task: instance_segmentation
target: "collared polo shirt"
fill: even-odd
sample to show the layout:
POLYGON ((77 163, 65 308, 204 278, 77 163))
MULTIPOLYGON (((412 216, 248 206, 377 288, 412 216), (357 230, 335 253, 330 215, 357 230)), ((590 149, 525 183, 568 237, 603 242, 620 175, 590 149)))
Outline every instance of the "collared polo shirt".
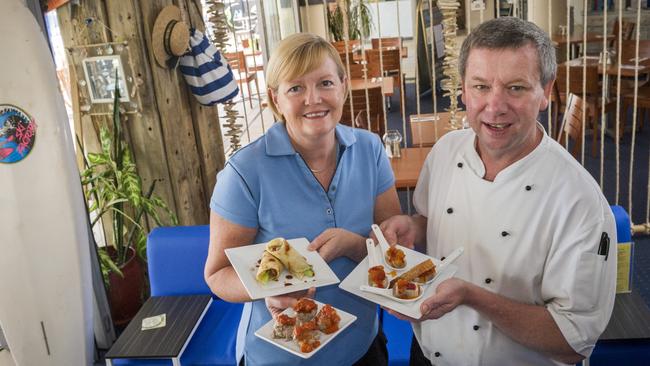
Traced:
MULTIPOLYGON (((448 133, 434 146, 423 167, 414 195, 414 205, 418 213, 427 217, 427 253, 440 259, 462 245, 466 251, 456 262, 459 269, 455 276, 518 302, 546 307, 570 345, 578 353, 588 356, 608 322, 614 304, 616 271, 616 245, 610 245, 608 260, 597 252, 602 233, 607 232, 612 243, 616 243, 616 231, 612 212, 597 184, 585 169, 558 144, 544 133, 542 141, 530 154, 501 171, 492 182, 484 179, 485 167, 475 148, 476 134, 470 129, 448 133)), ((514 341, 494 326, 491 321, 470 307, 461 305, 441 318, 414 324, 414 332, 425 355, 436 365, 550 365, 561 364, 514 341)))
MULTIPOLYGON (((337 167, 327 192, 319 183, 305 162, 292 146, 284 123, 276 123, 260 138, 235 153, 218 175, 210 206, 212 210, 227 220, 240 225, 259 229, 254 242, 261 243, 280 236, 289 239, 305 236, 310 242, 327 228, 342 228, 363 236, 368 236, 373 219, 375 201, 378 196, 394 185, 394 176, 379 137, 367 131, 338 125, 335 131, 340 153, 337 167)), ((247 365, 282 365, 323 364, 346 365, 353 363, 364 355, 377 333, 376 305, 341 290, 335 285, 317 288, 315 299, 358 316, 357 320, 348 328, 307 361, 281 350, 255 336, 254 332, 271 319, 263 300, 246 303, 239 330, 245 337, 245 356, 247 365)), ((358 264, 345 256, 328 263, 340 280, 344 279, 358 264)), ((244 338, 240 337, 237 344, 240 349, 244 338)))

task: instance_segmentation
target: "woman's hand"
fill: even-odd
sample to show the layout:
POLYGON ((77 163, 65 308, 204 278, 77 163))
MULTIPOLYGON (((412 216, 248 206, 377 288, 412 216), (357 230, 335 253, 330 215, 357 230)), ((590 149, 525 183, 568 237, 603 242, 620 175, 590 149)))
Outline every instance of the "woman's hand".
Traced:
POLYGON ((298 291, 282 295, 269 297, 265 298, 265 303, 267 308, 271 314, 274 319, 287 308, 293 306, 299 299, 304 297, 313 298, 316 290, 315 287, 312 287, 307 290, 298 291))
POLYGON ((364 258, 366 254, 365 238, 355 233, 339 228, 331 228, 324 231, 309 244, 308 250, 315 250, 328 262, 342 256, 346 256, 357 262, 364 258))

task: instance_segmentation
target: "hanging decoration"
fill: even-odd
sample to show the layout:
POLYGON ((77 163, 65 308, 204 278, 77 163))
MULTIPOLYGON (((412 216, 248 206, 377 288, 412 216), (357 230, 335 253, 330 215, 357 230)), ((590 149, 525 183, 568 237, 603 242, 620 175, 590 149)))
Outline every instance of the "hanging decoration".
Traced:
POLYGON ((443 16, 443 31, 445 47, 445 55, 443 63, 443 75, 446 77, 441 80, 441 87, 444 91, 443 96, 448 96, 450 99, 450 106, 448 110, 450 113, 450 129, 459 129, 461 126, 458 121, 456 115, 458 108, 458 101, 457 97, 461 95, 460 84, 460 77, 457 69, 459 53, 458 46, 456 41, 457 25, 457 12, 460 5, 458 1, 454 0, 439 0, 438 4, 443 16))
MULTIPOLYGON (((211 30, 210 35, 211 40, 215 47, 223 54, 227 46, 228 34, 228 26, 225 11, 225 6, 223 2, 214 0, 206 0, 208 24, 211 30)), ((238 150, 241 146, 241 142, 240 138, 243 134, 242 123, 237 123, 237 119, 244 118, 237 113, 235 102, 231 100, 223 104, 225 114, 221 116, 227 121, 223 125, 226 131, 224 135, 229 137, 231 148, 231 154, 238 150)))

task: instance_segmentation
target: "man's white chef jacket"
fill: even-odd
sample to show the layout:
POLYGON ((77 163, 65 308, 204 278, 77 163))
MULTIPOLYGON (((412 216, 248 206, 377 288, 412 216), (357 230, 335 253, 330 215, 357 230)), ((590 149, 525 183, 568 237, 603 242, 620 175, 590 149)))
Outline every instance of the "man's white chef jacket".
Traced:
MULTIPOLYGON (((475 148, 475 133, 469 129, 448 133, 436 143, 426 160, 414 193, 414 205, 418 213, 428 218, 427 237, 427 253, 440 259, 462 245, 466 251, 457 261, 459 269, 455 276, 519 302, 545 306, 574 350, 585 356, 590 355, 596 341, 607 325, 614 304, 616 271, 616 235, 615 222, 609 206, 593 178, 566 150, 544 133, 541 143, 527 156, 501 171, 492 182, 483 179, 485 168, 475 148), (610 237, 608 260, 597 254, 603 231, 610 237)), ((488 319, 469 307, 462 305, 439 319, 413 324, 414 331, 424 354, 435 365, 550 365, 561 364, 512 340, 493 325, 488 319)))

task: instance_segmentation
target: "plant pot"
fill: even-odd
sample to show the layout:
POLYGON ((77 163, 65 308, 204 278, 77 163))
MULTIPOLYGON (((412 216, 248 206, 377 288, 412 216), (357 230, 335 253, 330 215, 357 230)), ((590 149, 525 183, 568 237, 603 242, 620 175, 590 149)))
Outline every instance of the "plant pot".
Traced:
MULTIPOLYGON (((138 259, 133 249, 129 247, 128 258, 127 262, 119 268, 123 272, 123 277, 117 273, 113 272, 109 274, 109 284, 108 295, 113 323, 118 327, 126 326, 135 315, 143 304, 143 293, 145 284, 144 273, 141 262, 138 259)), ((115 251, 112 247, 108 247, 108 252, 111 257, 115 256, 115 251)))

